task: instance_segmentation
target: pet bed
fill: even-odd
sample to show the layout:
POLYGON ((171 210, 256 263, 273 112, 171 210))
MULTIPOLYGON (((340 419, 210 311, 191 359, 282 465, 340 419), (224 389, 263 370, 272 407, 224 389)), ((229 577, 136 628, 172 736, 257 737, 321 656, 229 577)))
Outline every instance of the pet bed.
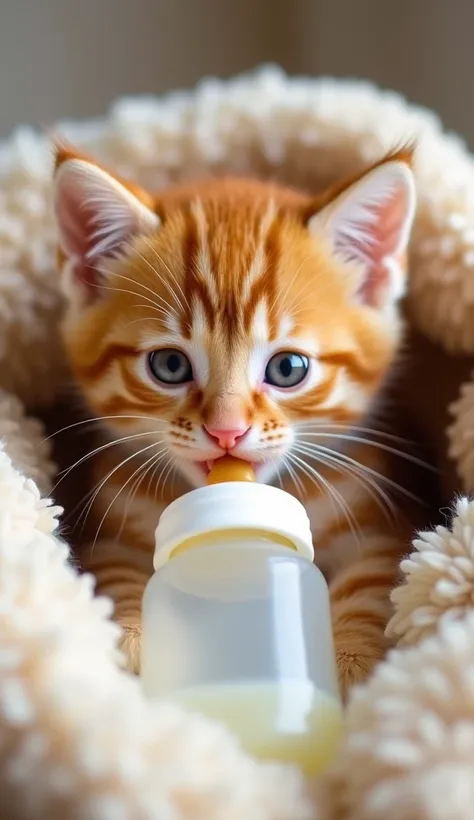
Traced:
MULTIPOLYGON (((138 681, 117 668, 117 629, 110 621, 110 602, 94 598, 91 578, 76 576, 58 528, 59 510, 47 499, 55 477, 48 443, 35 414, 53 404, 66 373, 56 330, 62 305, 54 268, 54 231, 50 210, 51 156, 48 141, 30 129, 20 129, 0 149, 0 436, 4 442, 0 455, 0 816, 6 820, 365 820, 471 820, 474 815, 474 523, 474 505, 463 497, 456 499, 452 523, 415 539, 412 555, 402 564, 403 581, 394 594, 395 614, 389 628, 400 644, 378 668, 369 683, 353 693, 348 710, 348 734, 334 769, 308 793, 295 771, 247 759, 224 729, 165 704, 150 704, 142 698, 138 681)), ((377 159, 396 142, 418 137, 415 172, 420 193, 410 258, 409 311, 414 328, 444 351, 468 357, 474 352, 474 162, 461 140, 444 133, 437 117, 367 83, 289 78, 275 68, 269 67, 231 81, 206 80, 193 92, 118 101, 104 120, 60 124, 58 133, 124 175, 155 188, 207 172, 257 172, 314 190, 377 159)), ((474 384, 458 379, 445 448, 457 465, 466 494, 474 488, 474 384)))

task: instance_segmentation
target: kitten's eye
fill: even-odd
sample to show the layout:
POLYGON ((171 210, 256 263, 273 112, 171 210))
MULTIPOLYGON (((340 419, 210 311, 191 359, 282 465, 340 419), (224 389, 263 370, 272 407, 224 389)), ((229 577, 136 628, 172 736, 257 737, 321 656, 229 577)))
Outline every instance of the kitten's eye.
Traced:
POLYGON ((193 373, 191 364, 187 356, 181 351, 174 349, 162 349, 150 353, 148 359, 150 371, 156 379, 165 384, 174 385, 180 385, 192 381, 193 377, 193 373))
POLYGON ((292 352, 282 352, 273 356, 268 362, 265 373, 265 382, 280 388, 288 388, 293 387, 301 383, 307 375, 309 368, 309 359, 305 356, 301 354, 292 352))

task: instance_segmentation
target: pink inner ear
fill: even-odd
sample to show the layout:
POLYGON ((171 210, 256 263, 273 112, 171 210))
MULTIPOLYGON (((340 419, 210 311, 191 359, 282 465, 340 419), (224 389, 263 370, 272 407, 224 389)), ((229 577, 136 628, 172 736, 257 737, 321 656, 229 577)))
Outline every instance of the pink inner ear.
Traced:
POLYGON ((336 232, 335 246, 348 258, 363 264, 366 270, 366 274, 357 293, 358 298, 365 303, 374 306, 381 305, 392 285, 391 279, 394 267, 401 264, 405 255, 409 226, 410 194, 405 185, 400 184, 384 199, 378 202, 364 202, 354 207, 354 219, 349 218, 347 224, 343 219, 336 232))
POLYGON ((91 297, 97 294, 97 289, 100 284, 100 275, 89 256, 93 247, 94 237, 94 211, 84 199, 84 193, 81 185, 77 183, 77 173, 69 172, 58 180, 56 190, 55 209, 61 247, 69 259, 71 267, 71 273, 75 282, 85 288, 91 297))
POLYGON ((97 294, 97 290, 101 282, 101 275, 88 257, 93 245, 91 237, 92 232, 88 226, 88 221, 93 219, 86 207, 81 208, 81 204, 73 186, 66 183, 58 193, 58 201, 56 210, 62 248, 70 260, 71 274, 75 282, 85 288, 91 297, 97 294))
POLYGON ((117 180, 98 167, 84 160, 72 159, 60 166, 56 175, 54 203, 60 246, 71 263, 73 279, 89 291, 90 296, 97 297, 105 274, 100 271, 105 265, 102 258, 114 256, 134 235, 145 234, 155 231, 159 223, 158 216, 117 180))
POLYGON ((367 255, 367 248, 359 248, 368 258, 368 272, 358 293, 359 298, 366 304, 375 306, 382 301, 386 291, 390 286, 390 280, 391 270, 386 268, 390 260, 396 263, 401 263, 402 254, 400 250, 401 238, 405 223, 406 215, 406 199, 402 190, 394 193, 393 198, 373 209, 374 217, 374 222, 370 232, 370 249, 367 255))
POLYGON ((104 278, 97 266, 99 257, 112 255, 123 242, 130 219, 126 219, 126 208, 119 205, 112 197, 102 179, 94 179, 94 168, 88 173, 82 164, 67 163, 59 169, 55 193, 55 210, 59 234, 60 246, 70 260, 72 278, 88 291, 90 297, 97 297, 99 288, 104 278))
POLYGON ((394 256, 400 248, 406 220, 407 206, 405 191, 401 190, 394 194, 394 196, 376 210, 376 221, 374 225, 374 247, 375 257, 374 262, 388 256, 394 256))
POLYGON ((66 178, 58 180, 56 191, 55 211, 60 234, 60 243, 66 254, 71 256, 84 257, 90 250, 92 244, 91 235, 93 231, 90 224, 93 220, 93 214, 89 214, 89 209, 84 201, 84 195, 80 187, 74 184, 76 173, 66 174, 66 178))

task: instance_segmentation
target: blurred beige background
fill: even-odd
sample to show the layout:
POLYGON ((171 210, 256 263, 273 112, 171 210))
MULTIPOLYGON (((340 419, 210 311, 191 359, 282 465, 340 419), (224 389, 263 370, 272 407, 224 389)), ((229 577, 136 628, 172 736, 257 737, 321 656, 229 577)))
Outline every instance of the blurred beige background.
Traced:
POLYGON ((6 136, 16 124, 27 122, 45 127, 58 118, 101 114, 115 97, 125 93, 160 92, 173 88, 193 86, 203 75, 216 74, 225 77, 268 61, 277 62, 289 72, 370 78, 383 86, 397 89, 414 101, 438 110, 446 125, 463 134, 474 148, 474 49, 471 42, 474 29, 474 3, 469 0, 317 0, 127 0, 0 0, 0 136, 6 136))

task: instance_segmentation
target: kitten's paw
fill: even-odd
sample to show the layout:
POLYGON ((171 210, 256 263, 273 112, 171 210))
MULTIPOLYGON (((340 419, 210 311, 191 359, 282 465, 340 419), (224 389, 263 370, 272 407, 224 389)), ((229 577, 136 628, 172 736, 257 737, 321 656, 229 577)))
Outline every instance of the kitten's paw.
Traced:
POLYGON ((134 674, 139 674, 140 668, 141 638, 142 633, 140 625, 136 624, 130 625, 124 624, 120 624, 122 628, 123 633, 119 642, 119 647, 124 656, 123 663, 123 667, 134 674))
POLYGON ((336 659, 340 691, 344 701, 346 701, 349 692, 352 687, 362 683, 368 678, 379 658, 373 653, 366 654, 348 647, 340 647, 336 649, 336 659))

